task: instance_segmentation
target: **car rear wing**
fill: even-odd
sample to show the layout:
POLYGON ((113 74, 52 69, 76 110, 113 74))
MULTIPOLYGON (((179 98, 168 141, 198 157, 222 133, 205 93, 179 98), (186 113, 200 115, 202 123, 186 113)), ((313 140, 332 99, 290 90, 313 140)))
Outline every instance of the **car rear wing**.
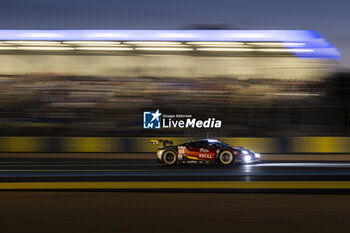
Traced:
POLYGON ((173 144, 173 142, 169 140, 158 139, 156 140, 150 140, 151 143, 155 145, 159 145, 159 143, 162 143, 163 145, 163 147, 169 146, 173 144))

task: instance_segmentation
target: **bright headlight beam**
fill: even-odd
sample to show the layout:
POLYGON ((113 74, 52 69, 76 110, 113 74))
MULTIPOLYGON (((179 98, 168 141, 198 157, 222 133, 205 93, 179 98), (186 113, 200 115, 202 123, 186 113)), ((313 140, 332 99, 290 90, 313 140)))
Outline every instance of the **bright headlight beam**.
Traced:
POLYGON ((244 156, 244 160, 246 163, 251 161, 252 157, 251 159, 251 156, 247 155, 248 156, 244 156))

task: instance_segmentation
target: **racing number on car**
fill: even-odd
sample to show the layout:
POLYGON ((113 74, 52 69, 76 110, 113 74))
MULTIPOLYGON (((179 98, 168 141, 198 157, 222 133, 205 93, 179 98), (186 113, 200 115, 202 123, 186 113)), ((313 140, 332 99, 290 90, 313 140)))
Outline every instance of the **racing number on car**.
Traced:
POLYGON ((180 159, 184 158, 182 157, 185 156, 186 151, 186 147, 184 146, 178 146, 178 155, 180 159))
POLYGON ((178 146, 178 154, 185 154, 185 148, 187 147, 182 146, 178 146))

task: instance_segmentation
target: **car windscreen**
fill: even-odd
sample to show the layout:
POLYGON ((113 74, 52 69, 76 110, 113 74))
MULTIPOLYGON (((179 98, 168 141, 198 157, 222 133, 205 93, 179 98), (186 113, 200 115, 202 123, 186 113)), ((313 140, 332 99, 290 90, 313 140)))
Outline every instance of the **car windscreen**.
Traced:
POLYGON ((213 144, 218 148, 230 147, 230 146, 222 142, 217 142, 213 144))

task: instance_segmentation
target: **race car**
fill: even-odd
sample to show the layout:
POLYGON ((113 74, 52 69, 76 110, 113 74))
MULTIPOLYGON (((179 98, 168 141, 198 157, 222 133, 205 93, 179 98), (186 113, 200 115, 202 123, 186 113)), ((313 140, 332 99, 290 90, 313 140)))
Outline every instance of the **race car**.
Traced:
POLYGON ((157 160, 159 163, 163 163, 167 165, 174 165, 180 163, 195 162, 220 163, 224 165, 233 165, 237 163, 251 163, 260 161, 260 154, 246 148, 242 147, 234 147, 226 144, 217 140, 209 139, 202 139, 200 140, 195 140, 184 143, 176 146, 172 145, 172 141, 166 140, 151 140, 151 144, 152 143, 157 145, 161 143, 164 144, 158 148, 157 155, 157 160))

